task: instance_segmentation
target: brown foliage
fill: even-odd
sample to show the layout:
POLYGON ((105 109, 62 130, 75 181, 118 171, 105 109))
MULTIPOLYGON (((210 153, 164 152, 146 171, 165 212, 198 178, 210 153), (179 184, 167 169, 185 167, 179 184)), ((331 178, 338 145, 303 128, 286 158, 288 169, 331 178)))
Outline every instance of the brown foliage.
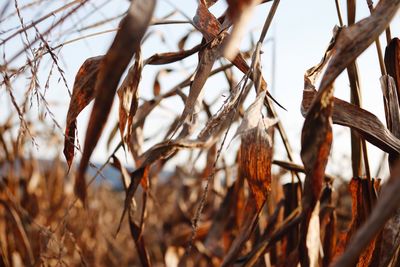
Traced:
MULTIPOLYGON (((49 147, 60 137, 54 132, 38 132, 34 124, 44 123, 44 118, 36 121, 27 116, 31 94, 36 96, 56 126, 60 128, 39 85, 40 62, 46 54, 51 59, 49 81, 54 67, 68 90, 68 85, 55 49, 48 38, 60 24, 84 6, 87 1, 72 1, 26 25, 20 11, 42 3, 38 1, 22 6, 15 0, 15 13, 20 23, 20 27, 1 41, 2 46, 21 33, 24 48, 1 65, 4 88, 17 115, 6 120, 0 127, 0 266, 137 266, 298 266, 399 266, 400 185, 398 156, 400 152, 400 40, 390 36, 390 22, 400 7, 400 0, 381 0, 374 9, 369 0, 371 15, 357 22, 356 13, 359 2, 347 0, 347 26, 344 25, 338 0, 336 4, 340 27, 335 27, 332 38, 320 62, 305 72, 301 112, 305 119, 301 134, 301 165, 297 164, 283 125, 274 106, 282 107, 271 95, 263 73, 262 48, 280 1, 273 0, 258 40, 249 51, 238 51, 246 23, 251 20, 254 9, 270 0, 227 0, 227 9, 218 19, 210 8, 219 0, 199 0, 192 20, 176 8, 186 20, 172 20, 174 12, 160 19, 153 17, 156 1, 131 0, 126 13, 85 27, 89 29, 113 20, 121 19, 111 45, 105 55, 87 58, 77 71, 67 114, 63 148, 66 164, 57 159, 47 162, 37 161, 28 144, 34 140, 34 135, 42 135, 49 147), (381 80, 386 126, 371 112, 361 106, 361 77, 357 65, 357 58, 375 41, 382 73, 381 80), (326 172, 334 139, 333 123, 351 129, 351 162, 353 177, 332 176, 326 172), (147 37, 155 34, 148 27, 162 24, 187 24, 190 28, 177 42, 178 51, 161 52, 154 46, 155 54, 143 60, 147 37), (118 144, 100 169, 89 162, 103 132, 115 98, 119 100, 118 119, 108 139, 108 146, 118 144), (366 142, 389 154, 390 176, 389 181, 380 185, 380 179, 371 177, 366 142), (167 91, 164 77, 181 77, 177 64, 195 54, 199 60, 190 73, 167 91), (76 141, 78 115, 95 99, 88 123, 83 152, 76 141), (224 76, 228 90, 211 102, 205 85, 214 74, 224 76), (350 102, 336 98, 334 82, 345 69, 349 80, 350 102), (118 172, 123 187, 120 191, 96 180, 97 175, 108 179, 106 169, 109 164, 118 172), (15 97, 14 88, 27 72, 31 75, 28 92, 21 107, 15 97), (158 118, 154 137, 146 132, 151 117, 167 110, 175 117, 169 122, 158 118), (37 24, 63 12, 53 24, 42 32, 37 24), (381 52, 379 36, 386 31, 387 43, 384 61, 381 52), (133 160, 134 166, 126 166, 117 153, 122 147, 126 157, 133 160), (25 53, 26 64, 13 69, 10 64, 25 53), (183 103, 181 111, 176 104, 171 111, 164 104, 172 98, 183 103), (288 158, 274 152, 279 136, 288 158), (202 41, 188 49, 189 41, 194 33, 200 34, 202 41), (154 68, 151 85, 141 82, 150 68, 154 68), (83 153, 77 169, 73 161, 76 151, 83 153), (87 169, 91 164, 96 173, 89 181, 87 169), (35 30, 35 37, 30 39, 28 30, 35 30), (239 148, 229 145, 240 140, 239 148), (76 172, 76 178, 69 174, 70 168, 76 172), (231 128, 237 130, 234 136, 229 135, 231 128), (172 172, 164 171, 173 164, 172 172), (292 177, 290 182, 282 182, 287 177, 292 177)), ((8 1, 0 11, 0 23, 10 5, 8 1)), ((217 90, 223 85, 216 83, 212 85, 217 90)))

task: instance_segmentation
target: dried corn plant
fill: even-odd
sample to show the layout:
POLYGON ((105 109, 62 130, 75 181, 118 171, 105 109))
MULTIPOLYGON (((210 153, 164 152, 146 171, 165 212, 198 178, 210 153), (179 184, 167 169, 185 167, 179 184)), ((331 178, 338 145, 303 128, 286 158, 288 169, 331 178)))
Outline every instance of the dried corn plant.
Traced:
POLYGON ((400 40, 391 36, 390 25, 400 6, 400 0, 381 0, 377 3, 346 0, 347 24, 343 20, 340 2, 335 0, 339 24, 334 29, 331 40, 319 63, 305 71, 301 112, 304 117, 300 156, 293 151, 277 109, 286 109, 272 95, 263 72, 262 51, 279 6, 280 0, 228 0, 224 14, 217 17, 211 7, 222 0, 199 0, 191 18, 170 2, 151 0, 118 0, 122 12, 94 20, 90 16, 106 11, 110 1, 77 0, 61 1, 36 0, 26 1, 8 0, 0 3, 0 22, 10 27, 0 32, 2 109, 0 138, 0 266, 299 266, 398 266, 400 262, 400 166, 397 161, 400 150, 400 40), (376 45, 386 122, 361 106, 362 91, 357 59, 371 45, 376 45), (81 59, 72 88, 64 70, 70 60, 63 55, 64 47, 76 42, 84 42, 90 37, 112 32, 114 37, 106 53, 81 59), (352 177, 336 177, 326 173, 333 139, 332 123, 351 129, 351 155, 352 177), (178 42, 176 51, 160 51, 160 47, 151 47, 148 40, 155 37, 167 44, 168 36, 152 27, 183 24, 191 28, 178 42), (371 175, 366 142, 388 154, 390 177, 384 182, 371 175), (64 124, 58 122, 55 107, 49 100, 47 92, 54 80, 67 90, 69 106, 64 124), (249 37, 246 26, 253 19, 254 9, 267 10, 263 27, 257 39, 247 51, 240 49, 241 41, 249 37), (350 103, 335 97, 335 80, 346 70, 350 87, 350 103), (91 158, 100 139, 106 136, 109 156, 101 165, 92 164, 91 158), (79 140, 77 131, 82 111, 92 103, 84 140, 79 140), (224 77, 226 84, 213 84, 218 95, 215 99, 204 87, 215 76, 224 77), (155 8, 162 2, 167 2, 175 11, 163 17, 156 17, 155 8), (356 9, 361 5, 370 7, 370 16, 356 21, 356 9), (108 184, 111 169, 119 174, 121 188, 108 184), (48 160, 39 159, 37 151, 56 151, 48 160), (197 45, 187 49, 188 39, 197 34, 201 39, 197 45), (186 68, 183 61, 198 56, 194 68, 186 68), (274 152, 279 140, 284 144, 285 156, 274 152), (34 10, 36 15, 28 20, 24 15, 26 10, 34 10), (289 174, 292 182, 284 183, 282 177, 289 174), (108 133, 103 128, 114 123, 113 130, 108 133), (164 103, 174 102, 172 112, 164 103), (167 121, 162 113, 174 114, 167 121), (385 45, 379 38, 383 33, 386 37, 385 45), (146 132, 152 126, 156 135, 146 132), (154 80, 148 82, 149 73, 153 74, 154 80), (114 101, 118 111, 111 112, 114 101), (303 164, 294 162, 297 155, 303 164))

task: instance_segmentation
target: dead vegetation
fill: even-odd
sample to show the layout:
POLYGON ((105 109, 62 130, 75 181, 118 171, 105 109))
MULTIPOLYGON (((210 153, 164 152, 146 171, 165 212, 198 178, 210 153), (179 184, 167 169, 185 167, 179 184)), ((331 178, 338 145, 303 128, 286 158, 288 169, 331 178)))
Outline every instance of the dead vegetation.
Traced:
POLYGON ((94 22, 79 30, 95 29, 112 21, 119 21, 114 40, 105 54, 85 59, 75 77, 73 88, 69 88, 60 59, 60 49, 69 43, 85 40, 84 36, 55 45, 51 37, 57 31, 67 34, 76 30, 60 27, 82 9, 87 16, 99 11, 105 2, 96 7, 91 0, 65 1, 63 5, 29 22, 25 21, 21 11, 36 7, 45 10, 48 0, 35 0, 27 3, 11 0, 0 4, 0 22, 17 18, 18 25, 1 33, 0 45, 4 48, 16 38, 21 38, 22 48, 13 50, 11 55, 4 53, 1 66, 1 88, 13 113, 0 124, 0 266, 298 266, 399 266, 400 188, 400 165, 396 163, 400 150, 400 95, 400 40, 390 34, 390 23, 400 7, 400 0, 380 0, 375 7, 371 1, 357 5, 368 5, 372 14, 362 20, 356 21, 356 0, 347 0, 347 24, 343 19, 340 2, 336 1, 338 24, 321 62, 305 71, 301 109, 304 120, 301 137, 301 165, 297 164, 283 124, 279 119, 276 109, 285 109, 271 94, 262 70, 261 52, 272 21, 280 0, 227 1, 227 10, 218 18, 208 9, 219 0, 199 0, 194 18, 175 19, 176 12, 160 19, 154 16, 156 0, 131 0, 125 13, 94 22), (361 107, 361 89, 357 59, 371 45, 377 46, 386 122, 361 107), (333 138, 332 123, 351 129, 351 162, 353 177, 335 177, 326 173, 333 138), (177 51, 159 53, 155 48, 153 56, 144 59, 142 50, 147 47, 146 41, 154 32, 148 30, 151 25, 190 24, 193 29, 179 41, 177 51), (167 126, 160 141, 145 133, 145 124, 156 110, 163 110, 163 102, 172 98, 184 104, 174 119, 163 123, 167 126), (65 127, 58 123, 46 95, 51 78, 55 72, 70 95, 65 127), (113 102, 119 103, 117 123, 108 137, 108 145, 116 144, 101 167, 93 166, 90 159, 108 121, 113 102), (254 9, 262 7, 268 11, 260 36, 249 51, 239 51, 240 40, 246 37, 245 27, 254 9), (371 175, 366 142, 389 154, 390 177, 384 182, 371 175), (160 77, 178 72, 170 63, 178 63, 193 55, 199 57, 195 70, 167 90, 160 77), (215 75, 223 76, 229 89, 223 102, 205 98, 204 85, 215 75), (36 157, 37 141, 63 149, 63 154, 46 163, 36 157), (334 97, 335 81, 343 71, 347 71, 351 97, 349 102, 334 97), (77 139, 77 125, 80 113, 93 101, 82 150, 77 139), (98 177, 108 179, 102 170, 109 166, 119 171, 124 192, 119 192, 98 177), (142 78, 150 66, 158 66, 150 99, 141 98, 144 89, 142 78), (196 32, 202 35, 202 42, 187 50, 186 41, 196 32), (116 152, 122 150, 135 163, 127 168, 116 152), (276 140, 282 140, 287 155, 275 155, 276 140), (29 82, 23 98, 15 91, 27 77, 29 82), (232 156, 225 152, 232 142, 241 143, 232 156), (42 64, 48 64, 45 84, 41 86, 42 64), (290 173, 292 182, 282 183, 282 175, 290 173), (38 104, 36 117, 30 115, 34 101, 38 104), (89 176, 87 170, 90 165, 96 169, 95 176, 89 176), (38 28, 40 24, 51 20, 47 28, 38 28), (379 38, 384 33, 387 43, 382 44, 379 38), (165 171, 173 161, 173 172, 165 171))

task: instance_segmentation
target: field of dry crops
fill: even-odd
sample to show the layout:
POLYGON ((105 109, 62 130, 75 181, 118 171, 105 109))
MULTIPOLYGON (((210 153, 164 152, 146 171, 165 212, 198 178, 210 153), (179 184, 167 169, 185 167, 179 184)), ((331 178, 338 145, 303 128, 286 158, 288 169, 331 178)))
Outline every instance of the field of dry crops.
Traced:
POLYGON ((397 162, 400 151, 400 41, 391 31, 392 21, 399 14, 400 0, 360 1, 334 1, 338 22, 320 62, 304 70, 303 96, 300 100, 302 113, 301 152, 296 156, 278 111, 286 109, 284 104, 275 99, 263 70, 263 50, 281 0, 199 0, 191 18, 182 12, 176 2, 149 0, 120 1, 124 11, 118 14, 104 8, 108 1, 81 0, 50 1, 46 0, 5 0, 0 3, 0 24, 8 26, 0 31, 1 66, 0 95, 0 266, 336 266, 400 266, 400 166, 397 162), (357 62, 361 54, 371 46, 376 48, 380 79, 385 121, 362 107, 362 81, 357 62), (85 42, 88 37, 114 32, 112 42, 105 54, 80 58, 81 67, 73 70, 76 75, 73 83, 67 79, 64 68, 68 67, 68 58, 63 57, 63 47, 76 42, 85 42), (351 155, 346 163, 351 166, 352 176, 333 175, 325 171, 332 154, 333 123, 350 130, 351 155), (150 30, 154 25, 188 25, 192 28, 175 45, 178 50, 160 51, 147 40, 156 34, 168 39, 168 34, 150 30), (64 116, 65 124, 57 121, 57 105, 49 101, 48 91, 54 81, 68 91, 68 110, 64 116), (389 164, 390 177, 373 177, 366 143, 389 155, 379 165, 389 164), (249 38, 246 26, 254 17, 254 11, 261 8, 267 12, 257 39, 249 38), (350 101, 335 98, 335 82, 342 73, 347 74, 350 101), (106 161, 94 165, 92 158, 100 139, 108 139, 106 161), (204 85, 217 75, 225 82, 214 87, 216 98, 211 101, 204 85), (77 130, 85 108, 91 106, 83 140, 79 140, 77 130), (156 17, 154 9, 161 2, 168 2, 175 10, 164 17, 156 17), (178 67, 185 68, 184 60, 190 57, 196 58, 194 70, 184 77, 178 67), (213 14, 212 5, 226 1, 226 9, 221 16, 213 14), (75 18, 88 18, 95 14, 99 18, 80 28, 75 18), (361 20, 356 16, 359 6, 368 6, 370 14, 361 20), (164 114, 171 114, 165 104, 174 100, 173 120, 166 120, 164 114), (200 42, 188 49, 188 42, 195 33, 202 37, 200 42), (104 32, 95 30, 115 21, 119 27, 104 32), (251 39, 251 49, 239 50, 242 39, 251 39), (153 55, 145 57, 143 51, 151 47, 153 55), (24 16, 29 10, 36 15, 28 19, 24 16), (155 73, 149 88, 148 73, 155 73), (285 154, 275 152, 279 143, 285 154), (63 38, 77 33, 81 35, 72 39, 63 38), (113 103, 119 108, 117 114, 112 112, 113 103), (112 132, 103 130, 112 123, 112 132), (173 78, 164 83, 166 75, 173 78), (86 30, 95 32, 84 36, 86 30))

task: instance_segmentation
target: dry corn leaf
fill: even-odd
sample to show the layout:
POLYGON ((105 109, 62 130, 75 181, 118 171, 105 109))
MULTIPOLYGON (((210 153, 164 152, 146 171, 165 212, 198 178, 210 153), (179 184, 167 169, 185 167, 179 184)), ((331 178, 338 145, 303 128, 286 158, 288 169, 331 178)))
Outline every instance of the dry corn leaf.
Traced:
POLYGON ((193 32, 195 32, 195 30, 190 30, 189 32, 182 37, 179 41, 177 45, 179 50, 179 51, 183 51, 184 49, 184 47, 188 39, 193 32))
POLYGON ((120 87, 117 91, 118 96, 120 101, 119 110, 119 128, 122 142, 125 142, 124 136, 125 132, 126 124, 128 129, 127 141, 128 139, 129 141, 132 130, 133 118, 138 108, 139 95, 138 90, 138 86, 140 82, 141 78, 142 67, 141 54, 139 50, 135 54, 135 62, 133 66, 128 70, 128 73, 120 87))
POLYGON ((238 85, 232 92, 228 102, 226 103, 221 111, 217 113, 208 120, 206 125, 201 131, 198 136, 198 140, 205 141, 210 139, 211 137, 220 135, 228 126, 235 118, 234 118, 237 114, 237 110, 242 104, 246 98, 253 84, 248 84, 242 94, 238 85))
POLYGON ((160 65, 172 63, 179 61, 196 53, 200 51, 204 46, 205 45, 197 45, 189 50, 185 50, 176 52, 168 52, 159 54, 155 54, 153 55, 149 58, 144 61, 144 65, 160 65))
POLYGON ((221 204, 212 221, 212 224, 207 234, 204 244, 206 248, 219 258, 223 258, 224 252, 221 242, 221 240, 228 224, 230 221, 230 214, 233 213, 234 207, 236 201, 238 196, 238 192, 236 188, 236 182, 231 186, 229 187, 227 192, 221 204))
MULTIPOLYGON (((358 178, 354 178, 350 181, 349 188, 352 199, 352 221, 348 231, 346 235, 345 241, 348 249, 350 241, 354 236, 354 235, 360 227, 370 215, 377 200, 377 192, 376 192, 379 187, 379 180, 375 180, 369 181, 365 179, 358 178)), ((375 249, 376 238, 373 238, 370 242, 364 249, 357 260, 357 266, 363 267, 364 266, 369 266, 372 262, 373 258, 373 254, 375 249)))
POLYGON ((325 175, 325 170, 329 155, 332 142, 332 119, 331 119, 333 108, 333 86, 316 96, 310 109, 307 114, 303 127, 301 139, 301 156, 306 174, 304 185, 304 192, 302 200, 302 205, 305 215, 301 227, 301 232, 299 252, 301 264, 307 266, 311 263, 310 260, 306 242, 307 231, 309 228, 309 222, 313 210, 320 197, 321 192, 325 175))
POLYGON ((272 150, 272 140, 269 134, 268 129, 276 123, 276 120, 267 119, 263 120, 262 109, 267 91, 263 91, 258 95, 256 99, 249 107, 245 113, 243 120, 236 133, 235 136, 240 135, 241 137, 240 155, 239 166, 239 175, 247 179, 252 193, 253 193, 256 203, 257 209, 260 209, 264 204, 271 189, 271 172, 272 150))
POLYGON ((74 157, 76 128, 77 121, 76 120, 79 114, 90 102, 94 98, 95 92, 95 85, 97 76, 99 69, 100 63, 104 56, 98 56, 96 57, 88 58, 82 65, 76 75, 71 99, 69 107, 67 114, 67 118, 65 134, 64 148, 63 152, 66 158, 68 166, 70 168, 74 157))
POLYGON ((109 50, 102 60, 99 71, 95 87, 96 97, 94 105, 89 121, 85 141, 84 149, 75 184, 75 192, 83 203, 86 199, 86 188, 85 173, 91 155, 98 141, 109 114, 118 84, 122 75, 135 52, 139 51, 140 43, 146 31, 152 17, 155 5, 155 0, 147 1, 139 0, 137 1, 132 1, 127 14, 121 22, 120 27, 109 50))
POLYGON ((386 70, 387 70, 387 74, 391 76, 395 81, 396 86, 397 90, 397 95, 400 103, 400 48, 400 40, 397 38, 393 38, 390 42, 386 48, 385 53, 385 58, 384 58, 386 70))
MULTIPOLYGON (((394 79, 390 75, 385 75, 380 78, 381 86, 383 94, 385 110, 386 123, 388 128, 392 134, 398 138, 400 138, 400 107, 399 105, 397 91, 394 79)), ((397 152, 396 154, 389 154, 389 162, 390 168, 394 168, 393 167, 398 156, 397 152)))
POLYGON ((219 50, 219 46, 225 38, 225 35, 221 35, 221 38, 218 38, 211 42, 210 46, 206 47, 202 52, 198 66, 192 83, 190 87, 190 91, 188 96, 185 102, 185 106, 179 121, 178 128, 188 119, 189 123, 187 124, 192 124, 194 120, 194 115, 199 112, 199 107, 202 102, 202 96, 204 93, 203 88, 210 74, 215 61, 219 56, 220 52, 219 50))
POLYGON ((141 219, 139 224, 136 223, 133 218, 133 213, 131 209, 129 212, 129 226, 132 238, 134 239, 137 250, 142 266, 147 267, 153 266, 151 264, 150 257, 149 253, 146 247, 144 236, 142 233, 143 231, 144 217, 146 210, 147 197, 147 193, 143 192, 142 208, 141 219))
POLYGON ((221 265, 222 267, 227 266, 232 266, 234 262, 238 257, 243 247, 245 242, 249 239, 251 234, 254 230, 255 226, 257 225, 260 209, 258 209, 256 205, 253 204, 255 200, 252 195, 250 195, 243 210, 240 212, 243 212, 245 216, 244 215, 244 220, 236 237, 231 246, 229 250, 225 256, 221 265))
MULTIPOLYGON (((301 157, 306 175, 304 183, 304 192, 302 198, 303 218, 300 226, 299 251, 299 258, 302 265, 309 266, 314 259, 310 259, 307 243, 307 239, 310 220, 321 193, 325 175, 325 170, 332 142, 332 119, 331 119, 333 108, 333 86, 319 92, 314 98, 310 108, 305 113, 306 118, 303 125, 301 140, 301 157)), ((304 92, 315 89, 315 82, 324 67, 328 62, 332 55, 333 49, 337 41, 337 36, 341 29, 335 28, 332 38, 324 56, 318 64, 306 71, 304 78, 304 92)))
POLYGON ((327 90, 331 90, 331 85, 341 72, 352 62, 366 49, 372 44, 387 27, 400 6, 400 0, 381 0, 375 8, 373 13, 368 17, 348 27, 341 30, 335 45, 334 53, 325 72, 320 85, 320 91, 327 90))
POLYGON ((201 0, 202 3, 208 8, 215 4, 218 0, 201 0))
MULTIPOLYGON (((400 138, 399 121, 399 102, 400 70, 400 40, 394 37, 388 45, 385 51, 385 65, 388 75, 381 77, 381 84, 384 95, 385 112, 390 114, 386 114, 388 128, 396 137, 400 138)), ((379 266, 388 266, 393 257, 394 251, 396 251, 400 244, 400 241, 398 237, 398 228, 400 220, 400 209, 397 209, 394 216, 386 223, 382 232, 382 239, 380 245, 381 252, 379 260, 379 266)), ((392 172, 398 155, 391 154, 389 157, 389 166, 392 172)))
MULTIPOLYGON (((395 137, 380 121, 376 116, 369 112, 345 101, 335 98, 334 103, 334 109, 332 117, 333 123, 349 127, 357 131, 366 140, 388 153, 399 154, 400 152, 400 140, 395 137)), ((304 117, 307 113, 317 92, 314 90, 304 90, 303 92, 302 111, 304 117)))
POLYGON ((201 32, 206 42, 210 42, 212 40, 218 35, 221 30, 221 25, 217 18, 209 11, 205 4, 201 1, 200 1, 195 15, 193 19, 194 25, 195 26, 197 30, 201 32))
POLYGON ((246 26, 252 15, 255 7, 263 1, 259 0, 227 0, 228 4, 228 8, 227 12, 231 20, 234 25, 232 30, 231 35, 228 41, 225 45, 223 54, 227 59, 232 60, 235 58, 238 52, 240 43, 245 31, 246 26))

